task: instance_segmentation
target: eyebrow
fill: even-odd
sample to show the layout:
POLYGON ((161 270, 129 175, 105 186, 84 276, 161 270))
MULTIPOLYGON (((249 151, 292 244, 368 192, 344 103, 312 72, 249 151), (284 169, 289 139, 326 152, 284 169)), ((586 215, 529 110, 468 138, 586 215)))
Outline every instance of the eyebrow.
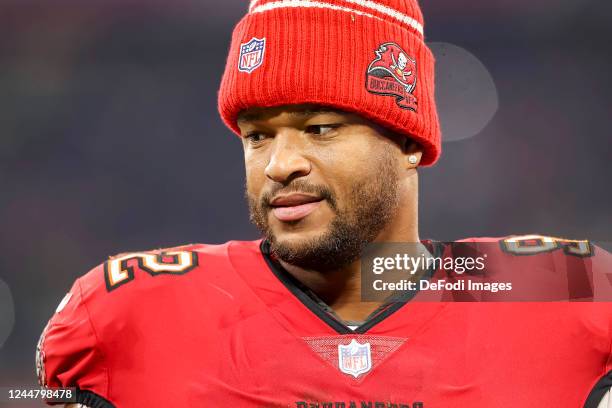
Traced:
MULTIPOLYGON (((313 116, 317 114, 326 113, 335 113, 339 114, 343 112, 329 107, 322 106, 320 107, 316 107, 287 112, 292 116, 298 117, 302 119, 307 118, 313 116)), ((253 112, 251 113, 242 113, 238 115, 237 122, 240 123, 249 122, 261 120, 264 115, 263 112, 253 112)))

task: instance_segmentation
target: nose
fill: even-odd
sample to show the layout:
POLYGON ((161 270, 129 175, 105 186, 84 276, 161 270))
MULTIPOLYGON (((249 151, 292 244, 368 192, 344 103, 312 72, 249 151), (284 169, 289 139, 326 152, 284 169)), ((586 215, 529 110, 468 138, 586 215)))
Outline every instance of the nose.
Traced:
POLYGON ((265 176, 276 182, 284 184, 291 182, 295 178, 307 176, 311 170, 311 163, 304 154, 304 147, 300 135, 295 132, 288 131, 288 132, 279 131, 279 133, 275 136, 269 161, 265 169, 265 176))

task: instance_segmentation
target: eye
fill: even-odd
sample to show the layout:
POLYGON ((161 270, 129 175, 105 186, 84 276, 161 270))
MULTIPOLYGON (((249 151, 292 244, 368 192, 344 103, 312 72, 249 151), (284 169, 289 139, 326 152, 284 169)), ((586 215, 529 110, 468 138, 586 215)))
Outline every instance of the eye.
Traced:
POLYGON ((261 142, 268 137, 264 134, 260 132, 256 131, 251 131, 253 132, 248 132, 244 137, 245 140, 246 138, 248 142, 252 144, 256 144, 261 142))
POLYGON ((306 128, 306 132, 309 133, 317 135, 326 135, 332 132, 341 126, 338 124, 324 124, 322 125, 311 125, 306 128))

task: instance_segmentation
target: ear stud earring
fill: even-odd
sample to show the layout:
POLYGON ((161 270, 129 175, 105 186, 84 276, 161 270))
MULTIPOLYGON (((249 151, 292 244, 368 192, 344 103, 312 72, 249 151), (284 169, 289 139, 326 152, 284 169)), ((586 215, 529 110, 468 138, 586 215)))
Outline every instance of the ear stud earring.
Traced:
POLYGON ((414 155, 410 155, 408 159, 409 163, 414 165, 415 164, 416 164, 418 160, 416 156, 414 155))

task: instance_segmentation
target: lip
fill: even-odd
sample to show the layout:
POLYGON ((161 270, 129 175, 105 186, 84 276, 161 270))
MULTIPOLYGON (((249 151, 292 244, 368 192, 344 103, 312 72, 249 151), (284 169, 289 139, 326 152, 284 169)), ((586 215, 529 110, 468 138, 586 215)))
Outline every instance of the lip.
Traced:
POLYGON ((272 211, 273 214, 278 220, 286 222, 299 220, 304 218, 314 211, 324 199, 304 194, 291 194, 289 195, 276 197, 271 201, 272 211))
POLYGON ((287 195, 278 196, 271 200, 270 205, 273 207, 281 207, 296 206, 314 202, 321 201, 321 198, 310 195, 299 193, 296 193, 287 195))

